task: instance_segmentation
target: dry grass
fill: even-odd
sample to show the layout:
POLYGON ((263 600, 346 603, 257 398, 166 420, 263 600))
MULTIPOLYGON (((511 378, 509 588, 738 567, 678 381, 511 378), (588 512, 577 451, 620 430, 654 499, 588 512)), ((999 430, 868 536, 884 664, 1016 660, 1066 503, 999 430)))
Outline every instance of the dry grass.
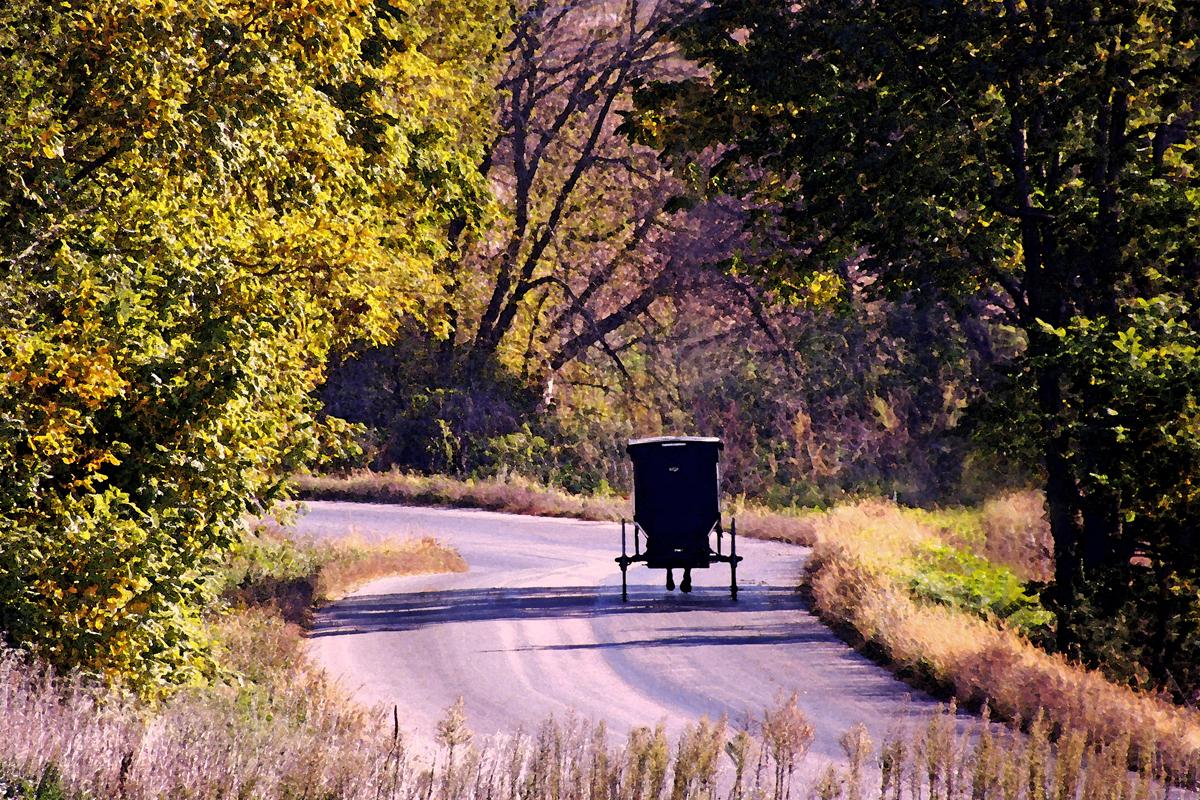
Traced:
POLYGON ((1174 769, 1183 770, 1200 761, 1200 713, 1111 683, 1098 672, 1086 670, 1034 646, 1014 632, 954 608, 916 601, 896 574, 895 565, 920 546, 939 536, 920 516, 877 501, 833 510, 817 522, 818 540, 810 563, 808 580, 815 608, 826 621, 851 634, 877 655, 906 672, 951 691, 960 701, 989 708, 1004 719, 1028 722, 1043 712, 1054 731, 1085 730, 1102 742, 1117 743, 1132 736, 1130 751, 1155 753, 1174 769))
POLYGON ((240 636, 231 643, 251 653, 267 650, 263 674, 251 690, 230 687, 176 697, 153 711, 115 692, 54 675, 10 650, 0 654, 0 797, 216 800, 318 798, 325 800, 469 800, 591 800, 782 800, 805 797, 827 800, 1035 800, 1081 798, 1164 800, 1163 767, 1148 760, 1127 771, 1129 738, 1101 746, 1076 731, 1065 732, 1056 748, 1043 721, 1034 724, 1028 736, 999 733, 985 721, 963 728, 950 708, 874 743, 861 725, 842 736, 843 763, 821 766, 806 759, 814 730, 791 696, 744 729, 731 729, 724 720, 700 720, 671 742, 661 726, 636 728, 621 746, 613 746, 604 726, 576 719, 548 720, 535 731, 477 743, 469 727, 469 710, 456 703, 436 729, 440 750, 431 761, 410 756, 394 713, 367 713, 347 705, 313 672, 281 663, 296 658, 296 637, 281 621, 250 613, 236 624, 240 636))
POLYGON ((987 501, 979 512, 984 533, 984 545, 981 554, 995 562, 1007 565, 1025 580, 1048 581, 1053 578, 1053 543, 1044 507, 1044 496, 1041 492, 1029 490, 1007 494, 987 501))
POLYGON ((771 511, 744 504, 729 508, 727 512, 736 516, 738 534, 758 539, 784 542, 796 545, 811 546, 816 540, 815 514, 807 510, 783 511, 771 511))
MULTIPOLYGON (((394 471, 386 472, 356 471, 346 475, 296 476, 295 481, 302 499, 391 503, 428 506, 465 507, 510 513, 601 521, 615 521, 633 516, 629 499, 620 497, 574 495, 515 476, 503 479, 459 480, 443 476, 421 476, 394 471)), ((739 534, 752 537, 808 545, 814 541, 813 526, 805 512, 776 512, 737 501, 726 513, 736 515, 739 534)))
POLYGON ((62 788, 71 796, 109 798, 396 797, 398 742, 384 735, 376 715, 359 708, 337 693, 303 657, 301 625, 314 604, 333 600, 366 581, 387 575, 466 570, 459 554, 431 539, 296 541, 267 525, 247 534, 231 556, 223 574, 225 608, 209 619, 224 680, 216 685, 181 691, 154 708, 118 687, 105 687, 78 676, 55 676, 47 667, 11 650, 0 650, 0 730, 15 734, 0 738, 0 798, 25 797, 49 800, 62 788))
POLYGON ((340 476, 321 476, 305 475, 294 478, 303 499, 393 503, 432 506, 466 507, 511 513, 593 520, 618 520, 630 514, 627 500, 617 497, 594 497, 575 495, 543 486, 516 476, 503 479, 459 480, 443 476, 422 476, 395 471, 375 472, 363 470, 340 476))
POLYGON ((248 655, 255 676, 272 675, 267 685, 229 685, 178 694, 154 710, 115 690, 92 686, 78 678, 62 678, 8 650, 0 656, 0 737, 0 776, 7 776, 11 795, 19 777, 34 782, 52 774, 69 794, 102 798, 247 797, 335 796, 379 781, 378 755, 365 714, 333 696, 320 676, 302 667, 298 633, 276 617, 251 611, 230 625, 229 653, 248 655))
POLYGON ((348 538, 320 545, 319 549, 327 555, 317 575, 316 588, 316 599, 319 604, 339 599, 365 583, 385 576, 427 573, 464 572, 469 568, 466 562, 456 551, 443 545, 431 537, 415 539, 389 539, 365 541, 348 538))
POLYGON ((367 541, 352 537, 323 541, 297 538, 272 525, 260 524, 247 534, 232 554, 224 570, 221 593, 225 600, 238 607, 274 605, 286 621, 305 625, 314 606, 338 599, 366 582, 385 576, 467 571, 467 564, 456 551, 430 538, 387 538, 367 541))

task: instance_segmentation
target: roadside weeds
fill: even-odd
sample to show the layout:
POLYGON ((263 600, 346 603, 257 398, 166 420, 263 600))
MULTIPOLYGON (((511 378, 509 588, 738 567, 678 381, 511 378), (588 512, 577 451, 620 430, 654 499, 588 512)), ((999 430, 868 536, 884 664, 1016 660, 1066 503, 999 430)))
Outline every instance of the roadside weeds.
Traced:
POLYGON ((1127 750, 1132 762, 1149 761, 1176 775, 1189 775, 1200 762, 1200 713, 1111 682, 1101 675, 1034 646, 1023 635, 993 619, 986 619, 950 605, 916 599, 895 569, 906 549, 934 534, 920 518, 886 503, 866 502, 833 510, 817 522, 818 537, 807 567, 806 588, 816 613, 851 643, 914 683, 1021 727, 1031 727, 1039 718, 1051 737, 1065 742, 1070 731, 1085 731, 1089 741, 1127 750))
MULTIPOLYGON (((113 689, 105 690, 74 677, 57 676, 12 650, 0 652, 0 724, 9 734, 0 741, 0 797, 27 800, 168 800, 215 800, 319 798, 326 800, 566 800, 787 800, 792 797, 825 800, 1068 800, 1072 799, 1167 800, 1169 773, 1159 761, 1143 758, 1129 771, 1129 738, 1103 744, 1071 729, 1052 742, 1046 720, 1036 718, 1027 735, 997 729, 985 719, 963 726, 951 704, 927 719, 890 732, 877 744, 859 724, 840 738, 844 760, 836 765, 809 755, 815 732, 792 694, 744 726, 702 719, 670 742, 662 725, 637 727, 620 746, 611 746, 605 725, 571 717, 546 720, 535 730, 477 742, 461 701, 450 708, 437 729, 439 751, 430 762, 415 757, 407 749, 397 709, 367 712, 347 704, 313 671, 298 669, 283 683, 247 692, 184 693, 151 710, 113 689)), ((274 635, 279 621, 251 621, 274 635)))

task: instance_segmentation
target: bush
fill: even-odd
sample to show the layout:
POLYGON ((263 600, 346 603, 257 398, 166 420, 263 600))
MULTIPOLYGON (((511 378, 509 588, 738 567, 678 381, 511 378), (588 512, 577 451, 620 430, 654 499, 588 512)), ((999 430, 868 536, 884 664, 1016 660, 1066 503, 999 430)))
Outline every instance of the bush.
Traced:
POLYGON ((980 557, 947 545, 930 543, 920 547, 915 559, 915 573, 909 578, 909 586, 915 596, 953 606, 995 619, 1033 639, 1049 643, 1055 616, 1043 607, 1038 596, 1027 591, 1026 584, 1010 570, 980 557))

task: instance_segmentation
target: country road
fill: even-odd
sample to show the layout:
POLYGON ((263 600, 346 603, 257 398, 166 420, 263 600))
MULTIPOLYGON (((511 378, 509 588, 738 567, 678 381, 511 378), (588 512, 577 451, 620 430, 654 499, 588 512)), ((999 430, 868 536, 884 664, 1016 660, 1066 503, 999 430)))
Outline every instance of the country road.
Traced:
POLYGON ((431 535, 458 549, 471 567, 467 573, 383 579, 320 612, 309 642, 311 656, 364 703, 398 705, 408 734, 427 743, 446 708, 462 695, 472 729, 483 735, 533 727, 543 718, 573 709, 586 718, 603 719, 621 738, 634 726, 664 721, 673 735, 691 720, 727 714, 732 722, 759 713, 782 693, 798 692, 800 705, 818 730, 812 753, 840 760, 839 735, 857 721, 866 724, 876 741, 892 726, 931 711, 935 704, 843 644, 804 607, 794 588, 808 549, 775 543, 739 540, 741 597, 736 605, 729 600, 725 566, 695 572, 694 593, 665 592, 662 571, 630 568, 630 602, 620 601, 619 572, 612 559, 619 551, 619 525, 462 510, 442 510, 356 503, 312 502, 297 528, 317 537, 431 535))

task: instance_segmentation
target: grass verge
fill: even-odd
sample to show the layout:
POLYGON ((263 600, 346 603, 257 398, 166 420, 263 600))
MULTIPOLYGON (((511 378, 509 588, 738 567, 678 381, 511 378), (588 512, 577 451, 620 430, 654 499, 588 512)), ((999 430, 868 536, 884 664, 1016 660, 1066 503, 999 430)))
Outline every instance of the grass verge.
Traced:
MULTIPOLYGON (((925 553, 945 551, 963 520, 901 509, 882 502, 866 502, 836 509, 816 519, 817 540, 808 566, 807 585, 815 610, 826 621, 873 656, 916 682, 943 691, 974 707, 985 707, 998 717, 1025 724, 1042 714, 1053 735, 1072 730, 1086 731, 1097 741, 1124 744, 1136 757, 1157 759, 1179 774, 1186 774, 1200 762, 1200 713, 1107 681, 1100 673, 1079 667, 1032 644, 1016 624, 1008 624, 990 609, 991 597, 978 586, 1011 586, 1005 578, 981 579, 971 577, 973 561, 958 561, 957 582, 940 596, 929 597, 925 553)), ((989 563, 988 569, 997 574, 1002 569, 989 563)), ((1023 610, 1037 605, 1028 598, 1023 610)))

